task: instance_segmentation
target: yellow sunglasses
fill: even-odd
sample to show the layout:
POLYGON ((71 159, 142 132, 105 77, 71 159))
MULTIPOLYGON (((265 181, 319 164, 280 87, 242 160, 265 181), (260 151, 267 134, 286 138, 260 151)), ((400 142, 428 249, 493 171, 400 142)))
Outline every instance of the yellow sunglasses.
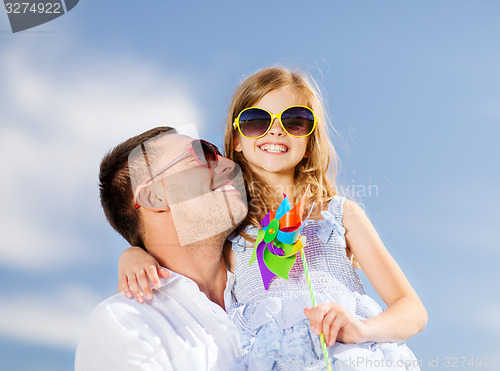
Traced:
POLYGON ((279 114, 274 114, 262 108, 256 107, 250 107, 242 110, 236 118, 233 124, 234 130, 238 129, 242 136, 249 139, 255 139, 260 138, 266 135, 272 126, 275 119, 278 119, 284 131, 288 134, 294 137, 305 137, 310 135, 315 129, 317 122, 317 117, 312 109, 306 106, 296 105, 287 108, 279 114))

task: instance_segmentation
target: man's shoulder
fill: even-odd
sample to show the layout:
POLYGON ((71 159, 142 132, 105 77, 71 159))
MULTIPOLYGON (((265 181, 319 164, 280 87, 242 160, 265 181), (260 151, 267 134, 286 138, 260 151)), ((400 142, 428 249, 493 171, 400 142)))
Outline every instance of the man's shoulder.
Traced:
POLYGON ((98 304, 94 310, 94 313, 104 311, 108 313, 110 309, 119 308, 124 308, 128 307, 133 308, 141 308, 141 304, 135 300, 127 297, 122 291, 109 297, 104 300, 98 304))
POLYGON ((154 299, 150 301, 145 301, 144 303, 140 303, 134 299, 128 297, 122 292, 112 295, 97 305, 93 312, 92 317, 97 315, 104 316, 108 316, 115 315, 117 311, 122 314, 125 313, 140 313, 156 311, 172 303, 172 299, 177 297, 184 298, 188 297, 190 289, 192 285, 185 277, 174 273, 171 277, 165 279, 161 278, 162 287, 154 291, 154 299))
POLYGON ((111 324, 110 322, 124 324, 123 321, 127 322, 127 316, 134 316, 134 314, 143 314, 142 316, 138 316, 133 320, 137 321, 141 321, 141 318, 144 318, 144 313, 150 310, 149 305, 142 304, 133 299, 126 297, 124 293, 122 292, 113 295, 104 300, 95 307, 88 320, 88 324, 91 328, 96 325, 99 327, 104 323, 111 324))
POLYGON ((87 371, 116 369, 125 370, 131 370, 131 365, 127 362, 138 355, 143 358, 139 362, 155 362, 161 357, 163 364, 168 364, 168 358, 161 354, 163 346, 157 347, 158 343, 153 340, 172 336, 173 332, 172 327, 166 317, 165 312, 147 302, 142 304, 127 297, 122 292, 109 297, 97 305, 88 319, 84 328, 76 351, 75 370, 83 370, 87 371), (133 350, 131 353, 126 350, 133 350))
POLYGON ((176 313, 169 304, 169 300, 164 296, 161 298, 156 297, 151 301, 140 303, 133 299, 128 298, 123 292, 110 296, 95 307, 87 321, 85 328, 85 337, 94 338, 97 336, 105 338, 109 337, 113 338, 125 336, 140 329, 147 328, 151 331, 155 332, 158 328, 170 328, 169 323, 173 321, 176 317, 176 313), (158 326, 152 327, 146 326, 153 320, 158 326))

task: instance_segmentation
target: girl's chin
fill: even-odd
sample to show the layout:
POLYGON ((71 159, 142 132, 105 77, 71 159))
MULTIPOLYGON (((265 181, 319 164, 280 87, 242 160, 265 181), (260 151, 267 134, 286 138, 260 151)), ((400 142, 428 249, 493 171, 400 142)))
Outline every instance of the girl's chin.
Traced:
POLYGON ((263 175, 267 174, 282 175, 292 175, 292 177, 294 173, 294 169, 286 168, 281 167, 283 166, 270 165, 266 166, 267 165, 261 166, 260 172, 263 172, 263 175))
POLYGON ((266 175, 276 174, 289 175, 291 174, 293 176, 295 167, 285 166, 284 161, 281 161, 278 159, 271 161, 267 159, 260 159, 260 161, 250 165, 251 170, 257 174, 265 179, 266 175))

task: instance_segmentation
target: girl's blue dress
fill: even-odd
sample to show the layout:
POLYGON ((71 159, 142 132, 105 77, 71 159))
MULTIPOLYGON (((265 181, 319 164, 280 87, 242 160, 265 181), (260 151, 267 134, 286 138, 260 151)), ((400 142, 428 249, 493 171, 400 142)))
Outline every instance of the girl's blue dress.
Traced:
MULTIPOLYGON (((247 353, 235 360, 229 369, 234 370, 322 370, 326 369, 318 336, 310 330, 309 321, 302 311, 312 305, 300 255, 290 272, 288 281, 278 277, 272 281, 268 290, 264 290, 258 262, 248 265, 254 245, 236 234, 232 234, 229 238, 236 253, 235 279, 233 294, 236 301, 227 312, 242 333, 242 344, 247 353)), ((322 213, 325 219, 320 221, 309 220, 303 230, 302 235, 307 237, 307 243, 304 249, 316 298, 317 304, 334 302, 339 304, 349 312, 361 320, 376 316, 384 310, 371 298, 365 294, 359 278, 346 255, 345 230, 341 224, 342 220, 344 197, 335 196, 329 204, 328 211, 322 213)), ((334 346, 328 348, 334 370, 419 370, 419 364, 412 352, 404 343, 373 343, 351 344, 336 342, 334 346)), ((257 235, 257 228, 249 225, 244 232, 257 235)))

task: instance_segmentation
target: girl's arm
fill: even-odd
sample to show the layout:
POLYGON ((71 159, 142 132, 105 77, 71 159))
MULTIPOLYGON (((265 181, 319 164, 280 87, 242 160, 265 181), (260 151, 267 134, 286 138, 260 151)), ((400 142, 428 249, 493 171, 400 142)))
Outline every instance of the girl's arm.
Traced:
POLYGON ((311 329, 317 334, 323 333, 328 346, 332 346, 337 341, 349 343, 376 342, 400 342, 406 340, 421 331, 427 323, 427 313, 419 298, 407 280, 400 268, 384 246, 373 226, 362 209, 354 201, 345 200, 344 205, 343 224, 346 230, 345 238, 348 246, 375 289, 388 307, 384 312, 377 316, 363 321, 359 320, 335 302, 304 309, 304 313, 310 320, 311 329))
MULTIPOLYGON (((118 292, 123 291, 127 297, 132 298, 133 295, 139 303, 143 303, 145 299, 149 300, 153 300, 153 293, 151 286, 156 289, 160 288, 161 283, 159 277, 166 278, 172 274, 169 271, 159 265, 156 259, 139 247, 134 246, 125 250, 120 257, 118 263, 118 292)), ((235 254, 231 247, 231 243, 226 240, 224 247, 224 254, 228 269, 234 273, 235 259, 235 254)))
POLYGON ((172 274, 169 271, 161 267, 155 259, 145 251, 139 247, 130 247, 123 252, 118 261, 118 292, 124 291, 127 297, 131 298, 133 294, 138 302, 144 302, 144 296, 148 300, 152 300, 153 296, 151 285, 157 290, 161 285, 159 277, 166 278, 172 274))
POLYGON ((365 341, 384 342, 397 342, 406 340, 421 331, 427 323, 427 313, 422 303, 396 262, 385 247, 372 224, 361 207, 353 201, 345 200, 344 207, 343 224, 346 230, 345 236, 347 243, 364 272, 379 295, 388 307, 384 312, 377 316, 363 321, 366 326, 365 341))

